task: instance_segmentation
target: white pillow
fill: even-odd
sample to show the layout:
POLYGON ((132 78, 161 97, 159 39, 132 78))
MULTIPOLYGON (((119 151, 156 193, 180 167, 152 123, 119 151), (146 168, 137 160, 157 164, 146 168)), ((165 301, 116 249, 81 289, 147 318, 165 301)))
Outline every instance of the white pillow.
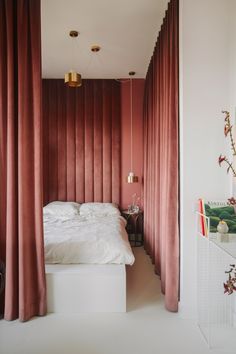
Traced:
POLYGON ((44 216, 49 215, 57 217, 72 217, 78 215, 79 215, 80 204, 75 202, 67 202, 55 201, 46 205, 43 209, 43 214, 46 215, 44 216))
POLYGON ((96 202, 92 203, 85 203, 81 204, 80 209, 80 215, 88 217, 89 216, 102 216, 100 217, 107 216, 119 216, 120 214, 120 212, 117 205, 113 203, 101 203, 96 202))

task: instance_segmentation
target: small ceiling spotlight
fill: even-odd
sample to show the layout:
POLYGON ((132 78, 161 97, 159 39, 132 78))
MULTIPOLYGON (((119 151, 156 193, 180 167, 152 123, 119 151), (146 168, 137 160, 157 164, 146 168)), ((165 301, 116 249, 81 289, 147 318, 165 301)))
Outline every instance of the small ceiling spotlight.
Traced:
POLYGON ((95 52, 99 52, 101 48, 99 45, 92 45, 91 47, 91 51, 97 53, 95 52))

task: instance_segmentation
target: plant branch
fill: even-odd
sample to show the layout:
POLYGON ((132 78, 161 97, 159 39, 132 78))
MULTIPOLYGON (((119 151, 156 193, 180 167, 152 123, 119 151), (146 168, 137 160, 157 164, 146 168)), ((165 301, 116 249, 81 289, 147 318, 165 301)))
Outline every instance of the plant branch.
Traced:
POLYGON ((228 166, 227 171, 228 172, 231 170, 233 174, 234 177, 236 177, 236 172, 233 166, 232 167, 232 163, 230 163, 228 159, 225 157, 224 161, 226 162, 228 166))
POLYGON ((233 294, 236 290, 236 269, 235 265, 230 265, 230 267, 231 267, 229 271, 225 271, 226 274, 228 274, 228 278, 224 284, 223 283, 224 289, 224 293, 227 293, 229 295, 233 294))
POLYGON ((222 111, 222 113, 226 114, 225 120, 226 124, 225 127, 226 137, 228 133, 230 134, 231 148, 233 152, 233 155, 236 155, 236 150, 235 143, 233 137, 232 128, 230 120, 230 113, 227 111, 222 111))

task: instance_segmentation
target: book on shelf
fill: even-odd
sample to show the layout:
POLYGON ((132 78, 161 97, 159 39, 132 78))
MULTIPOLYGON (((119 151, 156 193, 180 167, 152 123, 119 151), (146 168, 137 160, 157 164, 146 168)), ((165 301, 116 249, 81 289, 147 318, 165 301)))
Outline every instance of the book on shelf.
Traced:
POLYGON ((208 234, 207 220, 206 217, 204 200, 200 198, 199 201, 199 213, 201 214, 199 219, 200 223, 200 231, 203 236, 207 236, 208 234))

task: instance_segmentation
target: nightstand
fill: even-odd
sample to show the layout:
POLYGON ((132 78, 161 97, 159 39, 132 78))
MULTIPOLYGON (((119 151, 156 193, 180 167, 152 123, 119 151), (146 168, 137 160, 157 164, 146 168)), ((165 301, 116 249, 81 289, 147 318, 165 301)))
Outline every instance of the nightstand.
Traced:
POLYGON ((143 244, 143 211, 141 210, 137 212, 129 212, 128 210, 124 210, 122 211, 122 215, 127 221, 126 230, 128 234, 131 246, 135 247, 142 246, 143 244))

